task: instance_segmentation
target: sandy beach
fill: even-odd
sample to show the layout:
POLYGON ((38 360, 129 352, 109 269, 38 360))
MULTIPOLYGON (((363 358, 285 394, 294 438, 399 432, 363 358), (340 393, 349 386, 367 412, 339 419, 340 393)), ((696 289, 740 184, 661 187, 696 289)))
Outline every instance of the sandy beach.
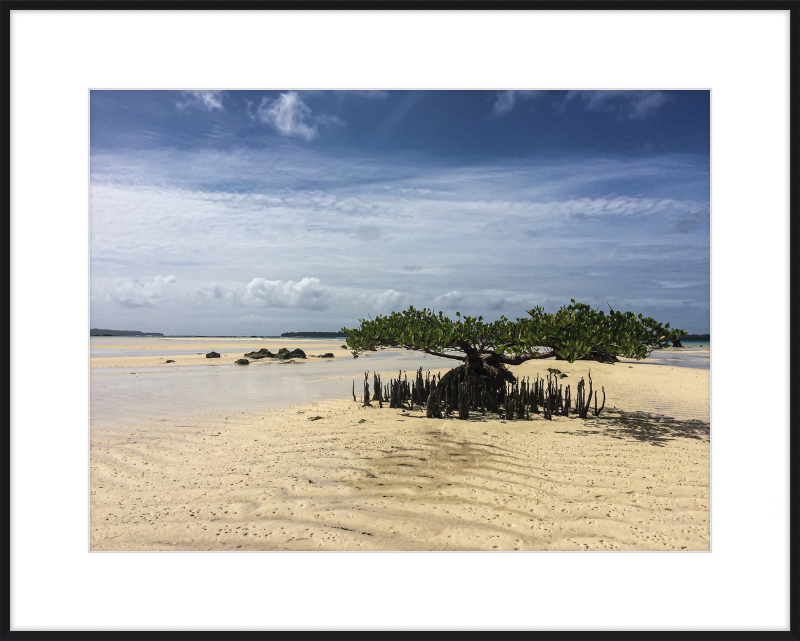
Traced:
MULTIPOLYGON (((91 550, 710 550, 710 427, 709 371, 644 363, 569 363, 546 360, 511 368, 517 377, 546 374, 547 367, 558 367, 573 386, 591 370, 595 388, 606 387, 606 409, 596 418, 553 417, 552 422, 537 416, 527 421, 507 421, 478 414, 466 421, 426 419, 423 411, 365 407, 348 397, 350 385, 343 385, 342 398, 256 411, 238 411, 110 428, 93 426, 91 438, 91 550)), ((92 368, 103 366, 96 361, 116 359, 116 367, 161 367, 145 365, 161 355, 92 358, 92 368)), ((256 345, 277 350, 268 340, 229 340, 231 362, 256 345)), ((311 354, 333 351, 339 359, 348 353, 324 341, 291 341, 311 354)), ((183 343, 204 353, 206 340, 188 339, 183 343)), ((321 360, 310 359, 302 368, 321 366, 321 360)), ((366 372, 368 358, 358 360, 366 372)))
MULTIPOLYGON (((345 339, 333 340, 293 339, 289 341, 278 339, 217 338, 165 338, 137 339, 113 337, 95 338, 92 343, 93 353, 90 359, 90 368, 171 367, 229 365, 244 357, 245 353, 266 348, 275 353, 282 347, 300 348, 310 357, 317 357, 327 353, 333 353, 338 358, 349 356, 341 347, 345 339), (213 351, 220 353, 220 358, 207 358, 206 354, 213 351), (136 351, 138 355, 112 355, 127 351, 136 351), (175 362, 166 363, 167 359, 175 362)), ((254 359, 251 364, 265 365, 274 362, 267 359, 258 361, 254 359)))

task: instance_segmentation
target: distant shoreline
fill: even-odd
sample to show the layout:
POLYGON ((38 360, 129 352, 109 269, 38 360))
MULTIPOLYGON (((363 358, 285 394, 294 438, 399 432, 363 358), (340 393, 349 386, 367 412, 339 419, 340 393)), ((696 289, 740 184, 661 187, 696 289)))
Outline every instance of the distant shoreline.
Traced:
POLYGON ((90 328, 90 336, 105 336, 118 337, 122 336, 127 337, 163 337, 164 333, 150 332, 143 332, 135 330, 114 330, 110 329, 90 328))
MULTIPOLYGON (((168 338, 199 338, 218 339, 222 338, 235 339, 308 339, 329 340, 345 338, 348 336, 314 336, 310 333, 288 333, 292 335, 262 335, 258 336, 252 335, 174 335, 169 334, 136 332, 124 330, 108 330, 118 332, 113 334, 108 333, 91 333, 90 336, 94 338, 99 337, 145 337, 168 338)), ((101 330, 103 332, 107 330, 101 330)))
POLYGON ((308 332, 286 332, 281 334, 280 337, 285 338, 346 338, 350 337, 350 334, 339 332, 327 332, 312 331, 308 332))

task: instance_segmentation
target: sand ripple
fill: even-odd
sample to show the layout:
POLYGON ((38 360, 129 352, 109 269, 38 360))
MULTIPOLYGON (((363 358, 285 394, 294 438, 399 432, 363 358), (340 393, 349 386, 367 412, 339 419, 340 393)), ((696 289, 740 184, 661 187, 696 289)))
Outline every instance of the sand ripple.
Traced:
MULTIPOLYGON (((596 385, 606 385, 607 411, 594 420, 558 417, 553 420, 505 421, 475 415, 469 421, 425 419, 420 412, 358 407, 352 400, 336 400, 263 412, 209 416, 93 433, 91 464, 91 550, 710 550, 708 371, 647 366, 648 375, 618 366, 591 366, 596 385)), ((586 366, 573 369, 561 367, 575 384, 586 366)))

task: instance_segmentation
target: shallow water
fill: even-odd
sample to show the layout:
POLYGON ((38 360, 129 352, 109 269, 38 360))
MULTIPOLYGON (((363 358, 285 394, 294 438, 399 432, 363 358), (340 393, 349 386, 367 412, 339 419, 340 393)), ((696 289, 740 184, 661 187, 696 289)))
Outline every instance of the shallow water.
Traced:
POLYGON ((207 414, 250 411, 312 402, 330 398, 345 398, 351 395, 354 380, 357 397, 362 395, 364 372, 369 371, 372 386, 372 372, 394 376, 401 370, 410 374, 419 368, 435 370, 457 365, 457 361, 404 351, 383 351, 354 359, 347 356, 326 360, 311 360, 293 363, 261 362, 247 366, 213 365, 147 368, 98 368, 90 370, 90 407, 92 428, 106 428, 207 414))
MULTIPOLYGON (((162 337, 91 337, 90 344, 90 358, 115 357, 141 357, 154 356, 167 358, 171 356, 207 353, 212 350, 222 353, 229 352, 246 352, 259 349, 258 343, 261 342, 265 345, 285 344, 290 350, 301 340, 286 338, 269 339, 235 338, 225 338, 219 339, 202 337, 198 338, 162 337)), ((338 356, 347 355, 347 351, 340 348, 344 339, 312 339, 325 349, 329 349, 338 356)))
POLYGON ((710 369, 710 343, 692 343, 686 342, 682 348, 669 348, 662 350, 655 350, 645 359, 638 361, 634 359, 619 359, 624 362, 673 366, 676 367, 685 367, 699 369, 710 369))
MULTIPOLYGON (((410 375, 420 367, 424 370, 448 369, 459 364, 455 361, 402 350, 388 350, 352 358, 343 350, 333 351, 337 354, 334 360, 311 360, 292 363, 258 362, 246 367, 231 365, 211 365, 147 368, 98 368, 90 370, 90 403, 92 428, 111 428, 178 419, 207 414, 237 413, 313 402, 331 398, 348 398, 355 380, 356 395, 361 398, 364 372, 377 372, 387 380, 402 370, 410 375)), ((656 351, 638 363, 707 369, 710 365, 710 349, 708 343, 702 347, 689 344, 684 349, 672 348, 656 351)), ((144 349, 146 355, 154 352, 146 346, 125 346, 125 350, 144 349)), ((164 339, 134 339, 147 343, 164 339)), ((621 359, 627 362, 638 362, 631 359, 621 359)))

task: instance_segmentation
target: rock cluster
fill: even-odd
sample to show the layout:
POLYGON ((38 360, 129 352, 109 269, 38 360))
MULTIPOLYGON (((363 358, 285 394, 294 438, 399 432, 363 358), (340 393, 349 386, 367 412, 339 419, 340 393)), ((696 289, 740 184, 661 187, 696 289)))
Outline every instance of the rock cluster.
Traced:
POLYGON ((245 357, 255 360, 266 358, 285 360, 296 358, 306 359, 306 355, 302 350, 298 348, 291 351, 285 348, 280 349, 277 354, 272 353, 266 348, 262 348, 261 350, 244 354, 245 357))
POLYGON ((264 358, 273 358, 275 355, 266 348, 261 349, 261 350, 244 354, 245 357, 250 359, 257 360, 264 358))

